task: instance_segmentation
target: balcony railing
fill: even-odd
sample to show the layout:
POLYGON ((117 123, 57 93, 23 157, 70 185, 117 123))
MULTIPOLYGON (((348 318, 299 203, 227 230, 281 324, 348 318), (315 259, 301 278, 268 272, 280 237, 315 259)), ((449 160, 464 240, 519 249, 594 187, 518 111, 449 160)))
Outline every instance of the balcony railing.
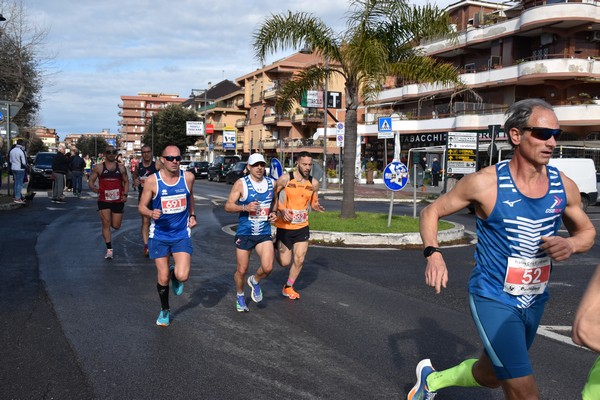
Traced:
POLYGON ((316 123, 323 122, 324 117, 323 112, 313 112, 311 113, 303 113, 293 114, 291 120, 292 118, 292 122, 299 122, 316 123))
POLYGON ((235 125, 236 128, 243 128, 246 124, 246 120, 247 119, 244 118, 236 120, 235 125))

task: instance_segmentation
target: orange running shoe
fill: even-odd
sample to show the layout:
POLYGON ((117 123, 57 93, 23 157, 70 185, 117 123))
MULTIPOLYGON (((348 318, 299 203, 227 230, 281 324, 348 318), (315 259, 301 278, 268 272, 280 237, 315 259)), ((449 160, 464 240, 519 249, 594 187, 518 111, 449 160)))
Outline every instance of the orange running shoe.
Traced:
POLYGON ((282 288, 282 295, 287 297, 290 299, 300 299, 300 295, 296 292, 292 286, 287 287, 284 286, 283 290, 282 288))

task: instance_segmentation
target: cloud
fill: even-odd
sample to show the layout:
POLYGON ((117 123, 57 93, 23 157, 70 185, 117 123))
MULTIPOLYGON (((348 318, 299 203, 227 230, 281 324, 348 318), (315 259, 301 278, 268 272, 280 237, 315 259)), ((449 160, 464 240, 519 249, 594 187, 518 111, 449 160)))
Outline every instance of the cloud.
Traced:
MULTIPOLYGON (((28 0, 25 5, 30 22, 50 28, 45 52, 57 55, 48 71, 56 73, 49 77, 51 84, 44 88, 40 124, 56 129, 62 139, 66 134, 94 132, 109 128, 111 132, 118 132, 120 95, 135 95, 139 92, 154 92, 173 93, 187 98, 192 88, 205 88, 209 82, 218 82, 224 79, 233 80, 260 67, 251 50, 252 34, 266 17, 289 10, 313 13, 339 32, 345 28, 345 15, 348 10, 349 0, 316 1, 312 0, 223 0, 212 2, 193 0, 182 0, 175 2, 150 2, 146 0, 105 0, 101 1, 79 0, 28 0)), ((275 55, 270 62, 282 56, 275 55)))

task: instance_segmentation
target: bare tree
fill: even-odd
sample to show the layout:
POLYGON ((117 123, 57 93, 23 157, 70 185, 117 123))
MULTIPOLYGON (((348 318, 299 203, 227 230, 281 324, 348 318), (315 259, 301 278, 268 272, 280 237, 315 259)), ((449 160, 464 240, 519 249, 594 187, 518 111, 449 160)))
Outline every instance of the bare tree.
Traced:
POLYGON ((43 54, 46 39, 49 31, 47 27, 31 23, 26 10, 21 0, 0 0, 0 9, 6 21, 0 23, 0 100, 23 102, 23 106, 20 112, 11 120, 22 128, 31 126, 36 120, 36 116, 41 100, 41 92, 44 81, 45 68, 53 58, 43 54))

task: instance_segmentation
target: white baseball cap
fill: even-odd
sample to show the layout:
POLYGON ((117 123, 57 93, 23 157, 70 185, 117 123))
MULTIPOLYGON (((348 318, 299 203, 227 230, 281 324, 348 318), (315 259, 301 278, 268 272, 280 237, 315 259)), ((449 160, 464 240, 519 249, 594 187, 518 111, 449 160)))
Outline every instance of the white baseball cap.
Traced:
POLYGON ((262 154, 258 153, 255 153, 251 155, 248 160, 248 165, 252 166, 256 164, 261 162, 266 164, 266 162, 262 154))

